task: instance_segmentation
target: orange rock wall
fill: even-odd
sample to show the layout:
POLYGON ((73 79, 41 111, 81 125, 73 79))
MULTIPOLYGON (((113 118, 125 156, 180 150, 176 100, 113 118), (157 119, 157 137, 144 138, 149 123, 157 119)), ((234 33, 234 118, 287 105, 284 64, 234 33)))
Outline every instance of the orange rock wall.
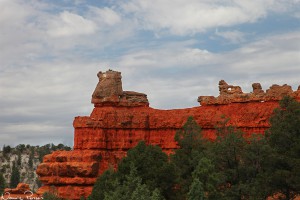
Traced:
POLYGON ((82 117, 76 117, 73 124, 75 131, 73 151, 58 151, 44 157, 44 162, 38 166, 37 173, 44 185, 38 192, 40 194, 51 189, 52 185, 60 196, 69 199, 78 199, 82 196, 86 197, 91 193, 93 185, 100 174, 110 166, 115 167, 120 160, 126 155, 127 150, 136 146, 139 141, 144 140, 147 144, 158 145, 168 154, 178 147, 174 140, 174 136, 177 130, 183 126, 189 116, 193 116, 194 118, 203 129, 202 133, 206 138, 215 139, 215 126, 222 120, 221 115, 230 118, 230 124, 245 132, 248 135, 256 133, 262 134, 269 126, 269 119, 273 111, 278 105, 278 101, 287 94, 300 101, 300 86, 296 92, 289 85, 273 85, 265 93, 258 82, 253 84, 253 92, 244 94, 239 86, 228 85, 223 79, 219 83, 219 88, 220 94, 218 97, 206 96, 200 96, 198 100, 202 106, 184 109, 165 110, 161 110, 150 108, 146 94, 129 91, 123 91, 121 78, 121 73, 111 70, 97 73, 99 81, 92 96, 92 102, 95 106, 90 116, 82 117))
POLYGON ((268 102, 235 103, 224 105, 210 105, 184 109, 166 110, 160 110, 147 107, 95 107, 89 117, 76 117, 73 124, 75 131, 73 151, 58 151, 44 157, 44 162, 38 167, 37 171, 44 186, 40 188, 39 193, 49 190, 51 186, 55 186, 59 195, 65 198, 74 199, 80 199, 81 195, 86 197, 92 192, 92 187, 99 175, 110 166, 116 166, 119 160, 126 155, 127 150, 135 146, 140 140, 144 140, 147 144, 158 145, 166 152, 171 153, 177 146, 174 137, 177 130, 181 128, 189 116, 193 116, 202 128, 202 133, 206 138, 215 139, 215 133, 214 126, 221 120, 221 116, 224 115, 230 119, 230 123, 249 134, 258 133, 263 133, 269 126, 268 121, 274 108, 278 107, 278 102, 268 102))

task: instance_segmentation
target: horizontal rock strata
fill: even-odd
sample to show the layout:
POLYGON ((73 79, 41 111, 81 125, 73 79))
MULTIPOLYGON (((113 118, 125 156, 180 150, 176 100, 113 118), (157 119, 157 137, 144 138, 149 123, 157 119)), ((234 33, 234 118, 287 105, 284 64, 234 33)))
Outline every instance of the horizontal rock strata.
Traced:
POLYGON ((59 196, 70 199, 78 199, 82 196, 86 197, 91 193, 93 185, 100 174, 110 166, 116 167, 117 163, 125 156, 127 151, 137 145, 139 141, 144 140, 147 144, 158 145, 168 154, 178 147, 174 140, 174 136, 177 130, 181 128, 189 116, 193 116, 194 118, 202 128, 204 137, 211 139, 215 139, 215 125, 222 120, 221 117, 225 116, 230 119, 230 124, 242 130, 247 134, 262 134, 270 126, 268 121, 273 111, 278 105, 278 100, 285 95, 290 95, 299 100, 299 90, 294 93, 288 85, 281 86, 273 85, 266 93, 262 90, 260 84, 253 84, 253 93, 244 94, 239 86, 233 86, 229 85, 224 81, 220 81, 219 87, 220 93, 220 97, 208 97, 202 96, 198 98, 202 106, 192 108, 168 110, 160 110, 149 107, 149 103, 145 94, 134 92, 127 92, 122 90, 121 73, 110 70, 104 73, 98 72, 99 82, 92 97, 92 102, 95 106, 90 116, 79 117, 75 117, 73 124, 75 130, 73 151, 58 151, 44 157, 43 163, 39 165, 37 171, 44 186, 39 189, 40 194, 51 189, 51 185, 56 187, 59 196))

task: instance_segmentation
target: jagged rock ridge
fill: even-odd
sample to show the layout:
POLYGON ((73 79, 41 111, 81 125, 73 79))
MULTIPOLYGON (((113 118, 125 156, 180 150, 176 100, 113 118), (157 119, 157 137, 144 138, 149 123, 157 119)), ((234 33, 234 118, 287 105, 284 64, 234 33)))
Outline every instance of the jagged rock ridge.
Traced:
POLYGON ((272 101, 278 101, 282 99, 285 95, 291 96, 300 101, 300 85, 297 91, 293 91, 291 86, 285 84, 281 86, 276 84, 272 85, 266 92, 263 91, 260 83, 252 83, 253 92, 249 93, 243 93, 241 87, 239 86, 228 85, 223 79, 219 83, 219 88, 220 94, 218 97, 210 96, 198 96, 198 102, 202 105, 217 105, 235 103, 257 102, 272 101))
POLYGON ((169 110, 160 110, 149 107, 149 103, 145 94, 133 92, 126 92, 122 91, 121 73, 110 70, 108 72, 98 72, 99 82, 92 96, 92 102, 95 106, 90 116, 80 117, 75 117, 73 124, 75 129, 74 138, 74 150, 69 152, 65 151, 58 151, 44 157, 43 163, 38 166, 37 173, 44 185, 38 192, 42 193, 55 186, 59 195, 62 197, 70 199, 78 199, 82 196, 86 197, 91 193, 93 185, 99 175, 111 165, 116 166, 119 160, 126 155, 127 150, 137 145, 140 140, 144 140, 148 144, 159 145, 165 152, 170 153, 178 147, 174 140, 174 136, 177 130, 181 128, 189 116, 193 116, 202 128, 202 133, 206 138, 215 139, 215 126, 221 119, 223 115, 230 118, 230 123, 248 134, 263 133, 270 126, 268 121, 273 111, 278 105, 278 101, 283 95, 288 94, 299 100, 299 90, 294 93, 288 85, 281 86, 273 85, 265 94, 259 83, 253 84, 254 92, 249 94, 244 94, 239 86, 228 85, 225 81, 220 81, 219 87, 220 93, 220 97, 210 97, 200 96, 199 101, 202 106, 192 108, 169 110))

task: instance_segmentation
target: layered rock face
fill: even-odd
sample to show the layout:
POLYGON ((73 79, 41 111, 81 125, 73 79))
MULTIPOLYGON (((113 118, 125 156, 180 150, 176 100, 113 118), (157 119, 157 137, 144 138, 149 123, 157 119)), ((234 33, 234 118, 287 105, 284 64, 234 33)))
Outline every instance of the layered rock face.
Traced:
POLYGON ((281 86, 274 85, 265 93, 259 83, 253 84, 253 93, 244 94, 239 86, 233 86, 229 85, 224 81, 220 81, 219 87, 220 93, 220 97, 201 96, 198 99, 202 106, 184 109, 164 110, 152 109, 149 105, 146 95, 141 93, 122 91, 121 72, 110 71, 98 73, 99 82, 92 96, 92 102, 95 106, 90 116, 80 117, 75 118, 73 124, 75 131, 73 151, 58 151, 44 157, 43 163, 38 167, 37 172, 44 185, 37 193, 41 193, 50 190, 53 185, 60 196, 69 199, 78 199, 82 196, 86 197, 91 193, 93 185, 100 174, 110 166, 116 167, 119 160, 126 155, 127 150, 137 145, 140 140, 144 140, 148 144, 157 145, 161 147, 166 153, 170 153, 178 147, 174 140, 174 136, 177 130, 181 128, 189 116, 193 116, 202 128, 202 133, 206 138, 215 139, 215 125, 222 120, 221 117, 225 115, 230 120, 230 124, 235 126, 248 134, 261 134, 270 126, 268 122, 273 111, 278 105, 278 100, 285 95, 290 95, 299 100, 300 100, 300 90, 292 91, 290 86, 285 85, 281 86))

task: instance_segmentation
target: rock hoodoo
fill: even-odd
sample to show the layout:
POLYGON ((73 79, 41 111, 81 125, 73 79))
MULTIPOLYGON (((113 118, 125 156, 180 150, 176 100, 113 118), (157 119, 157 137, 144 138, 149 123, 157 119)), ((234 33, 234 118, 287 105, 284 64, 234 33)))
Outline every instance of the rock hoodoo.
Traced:
POLYGON ((140 140, 144 140, 147 144, 159 145, 166 153, 170 153, 178 147, 174 139, 175 132, 183 126, 189 116, 193 116, 202 128, 204 136, 211 139, 215 139, 215 126, 221 119, 223 115, 230 118, 230 123, 248 134, 263 133, 269 126, 268 121, 272 113, 274 108, 278 107, 278 101, 285 95, 290 95, 300 101, 300 90, 292 91, 291 87, 287 85, 280 86, 276 85, 271 86, 265 93, 259 83, 253 83, 253 93, 243 93, 241 88, 238 86, 229 85, 223 80, 219 82, 219 88, 220 94, 218 97, 208 96, 200 96, 198 100, 202 106, 192 108, 168 110, 160 110, 149 107, 149 103, 145 94, 134 92, 123 91, 120 72, 109 70, 108 72, 98 72, 99 82, 92 96, 92 102, 95 106, 90 116, 79 117, 75 117, 73 124, 75 129, 74 138, 74 151, 57 151, 44 157, 43 163, 38 166, 37 172, 44 186, 39 189, 38 193, 42 193, 49 190, 53 185, 61 197, 72 199, 78 199, 82 196, 86 197, 91 193, 93 185, 99 175, 111 165, 116 166, 119 160, 126 155, 127 150, 137 145, 140 140))
POLYGON ((198 102, 202 105, 218 105, 234 103, 260 102, 271 101, 278 101, 282 99, 285 95, 291 96, 296 99, 300 101, 300 92, 299 88, 294 92, 290 86, 285 84, 281 86, 275 84, 270 87, 266 92, 263 91, 260 83, 252 83, 253 92, 249 93, 243 93, 240 86, 229 85, 222 79, 219 83, 219 88, 220 94, 218 97, 210 96, 198 96, 198 102))
POLYGON ((92 100, 91 102, 96 106, 94 107, 107 106, 109 105, 114 106, 149 106, 149 103, 146 94, 130 91, 123 91, 122 88, 121 74, 122 73, 111 70, 108 71, 104 73, 100 71, 97 75, 99 79, 99 81, 92 96, 92 100))

